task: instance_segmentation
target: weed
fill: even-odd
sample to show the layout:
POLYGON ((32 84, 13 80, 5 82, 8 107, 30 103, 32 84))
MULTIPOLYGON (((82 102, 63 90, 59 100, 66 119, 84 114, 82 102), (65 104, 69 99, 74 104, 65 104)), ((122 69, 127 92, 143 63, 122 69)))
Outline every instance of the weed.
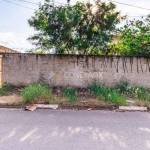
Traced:
POLYGON ((136 98, 140 100, 146 101, 150 101, 150 94, 147 87, 145 87, 137 85, 130 86, 129 82, 125 81, 119 81, 121 82, 117 83, 116 84, 114 87, 115 90, 122 94, 124 94, 131 97, 136 98))
POLYGON ((134 86, 130 88, 130 95, 132 95, 132 97, 137 98, 140 100, 146 101, 150 101, 150 94, 148 90, 148 88, 141 86, 134 86))
POLYGON ((95 83, 90 87, 90 91, 97 97, 102 97, 100 96, 104 95, 105 91, 104 86, 106 85, 101 83, 99 85, 95 83))
POLYGON ((0 90, 0 95, 7 95, 9 91, 13 89, 13 86, 10 84, 6 85, 4 85, 0 90))
POLYGON ((67 88, 64 92, 64 96, 69 98, 71 102, 76 102, 77 98, 76 92, 75 89, 71 88, 67 88))
POLYGON ((113 89, 113 87, 106 86, 106 85, 101 83, 98 85, 94 83, 90 88, 91 92, 93 92, 94 95, 100 100, 104 100, 117 104, 115 105, 125 104, 126 102, 126 98, 122 96, 120 96, 118 92, 113 89))
POLYGON ((125 94, 129 93, 128 92, 129 82, 124 80, 121 81, 115 84, 114 88, 120 93, 125 94))
POLYGON ((119 95, 119 93, 115 91, 111 91, 113 92, 109 92, 106 96, 106 99, 110 102, 111 102, 117 105, 122 105, 122 104, 126 105, 126 97, 121 95, 119 95))
POLYGON ((25 103, 31 103, 35 102, 39 100, 43 100, 47 103, 50 103, 50 101, 54 100, 54 97, 53 97, 51 89, 50 90, 46 84, 40 84, 34 83, 25 88, 21 91, 23 99, 24 99, 25 103))
POLYGON ((150 102, 149 101, 145 101, 137 100, 135 101, 138 106, 145 106, 150 107, 150 102))

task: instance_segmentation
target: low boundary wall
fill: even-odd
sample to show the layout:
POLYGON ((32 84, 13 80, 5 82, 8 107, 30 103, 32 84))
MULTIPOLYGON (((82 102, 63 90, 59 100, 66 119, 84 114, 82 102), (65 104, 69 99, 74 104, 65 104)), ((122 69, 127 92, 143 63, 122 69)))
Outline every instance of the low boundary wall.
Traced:
POLYGON ((94 56, 84 55, 86 56, 80 55, 54 55, 46 54, 42 55, 34 54, 10 54, 4 53, 6 54, 2 54, 2 84, 10 83, 14 85, 27 85, 33 82, 46 82, 53 86, 65 86, 86 87, 94 82, 104 82, 108 84, 112 84, 120 80, 125 79, 132 83, 139 84, 150 87, 150 57, 132 57, 110 56, 94 56))

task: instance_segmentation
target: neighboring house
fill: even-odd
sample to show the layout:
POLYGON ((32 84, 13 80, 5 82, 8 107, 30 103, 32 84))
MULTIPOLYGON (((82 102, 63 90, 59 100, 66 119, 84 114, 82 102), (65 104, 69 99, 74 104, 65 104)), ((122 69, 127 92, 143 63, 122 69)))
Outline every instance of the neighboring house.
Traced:
POLYGON ((114 43, 118 43, 118 36, 117 35, 113 35, 113 39, 114 43))
POLYGON ((114 44, 122 42, 121 41, 120 39, 119 41, 119 36, 117 35, 113 35, 113 40, 114 44))
POLYGON ((6 47, 5 46, 1 46, 0 44, 0 53, 21 53, 17 51, 6 47))

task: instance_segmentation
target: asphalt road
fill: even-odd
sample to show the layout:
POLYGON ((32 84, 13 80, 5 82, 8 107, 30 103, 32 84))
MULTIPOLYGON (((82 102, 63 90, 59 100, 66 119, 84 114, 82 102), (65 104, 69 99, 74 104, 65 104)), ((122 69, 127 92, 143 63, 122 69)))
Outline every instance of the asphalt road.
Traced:
POLYGON ((86 111, 64 110, 37 110, 33 112, 25 111, 0 110, 0 150, 150 150, 150 113, 142 112, 122 112, 100 111, 86 111))

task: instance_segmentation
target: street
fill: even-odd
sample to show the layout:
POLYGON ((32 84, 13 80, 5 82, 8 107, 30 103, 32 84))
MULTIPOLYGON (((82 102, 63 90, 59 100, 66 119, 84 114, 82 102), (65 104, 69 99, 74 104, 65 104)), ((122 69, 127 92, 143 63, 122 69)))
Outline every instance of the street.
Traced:
POLYGON ((146 112, 124 112, 102 111, 71 110, 37 110, 33 112, 27 111, 5 110, 0 109, 0 150, 150 150, 150 113, 146 112))

